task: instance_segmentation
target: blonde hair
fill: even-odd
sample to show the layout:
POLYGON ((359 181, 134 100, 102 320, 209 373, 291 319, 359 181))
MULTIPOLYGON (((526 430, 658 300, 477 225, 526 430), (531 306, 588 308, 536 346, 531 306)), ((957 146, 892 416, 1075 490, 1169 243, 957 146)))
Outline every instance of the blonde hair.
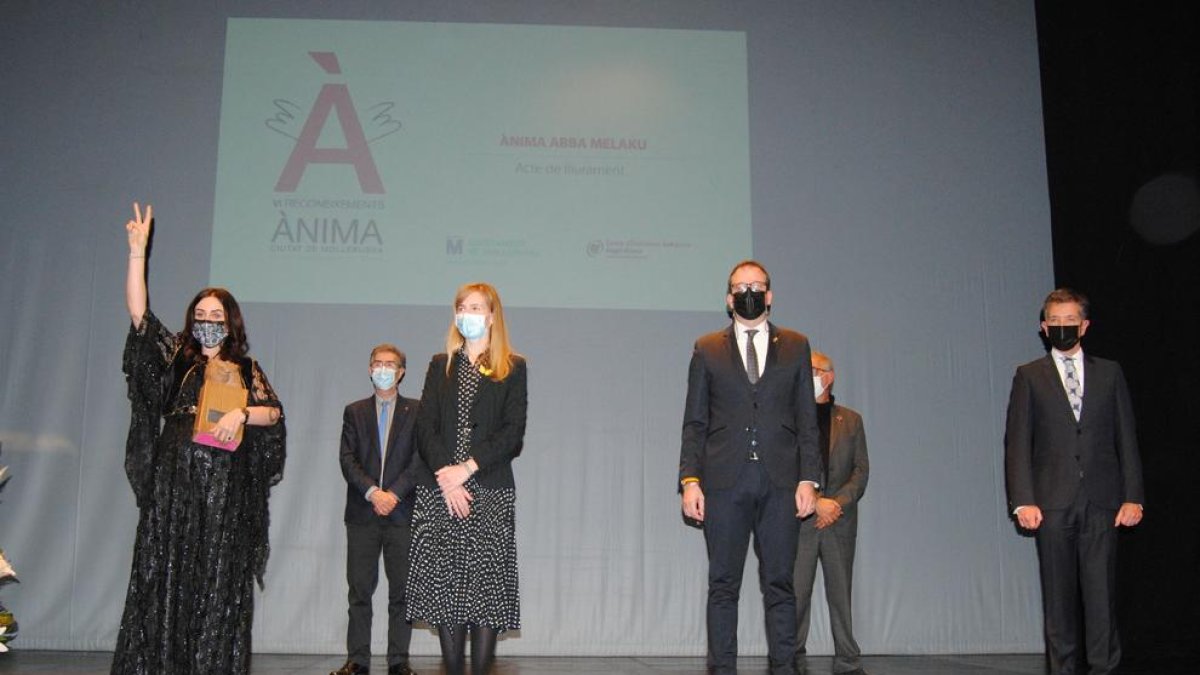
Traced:
MULTIPOLYGON (((480 365, 492 372, 481 371, 494 381, 503 381, 512 371, 512 358, 515 354, 511 347, 500 298, 495 288, 487 283, 478 282, 465 284, 458 289, 452 307, 456 312, 459 305, 469 294, 476 293, 483 295, 493 319, 489 331, 488 349, 480 356, 480 365)), ((446 337, 447 375, 450 374, 455 354, 465 341, 452 320, 446 337)))

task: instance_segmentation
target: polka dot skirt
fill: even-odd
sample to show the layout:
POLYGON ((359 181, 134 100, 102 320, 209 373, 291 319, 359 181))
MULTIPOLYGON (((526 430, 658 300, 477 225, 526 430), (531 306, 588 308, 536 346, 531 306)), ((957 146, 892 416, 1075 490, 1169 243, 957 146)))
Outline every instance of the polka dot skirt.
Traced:
MULTIPOLYGON (((515 533, 515 490, 511 488, 492 489, 480 486, 472 477, 464 486, 473 496, 470 515, 465 519, 454 518, 449 512, 439 489, 418 486, 412 525, 413 533, 410 576, 408 582, 408 619, 436 626, 469 624, 489 626, 502 631, 520 628, 520 615, 515 533)), ((466 461, 470 454, 470 410, 482 378, 477 368, 473 367, 461 349, 455 356, 456 386, 458 390, 458 433, 454 454, 454 462, 466 461)))

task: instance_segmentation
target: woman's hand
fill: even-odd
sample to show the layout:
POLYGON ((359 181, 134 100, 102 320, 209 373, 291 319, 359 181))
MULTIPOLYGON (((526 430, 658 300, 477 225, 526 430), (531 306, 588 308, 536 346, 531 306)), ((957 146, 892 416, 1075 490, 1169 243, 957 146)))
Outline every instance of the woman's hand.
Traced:
POLYGON ((470 514, 470 503, 473 499, 472 495, 464 488, 460 486, 451 490, 443 491, 443 496, 449 512, 452 517, 467 518, 470 514))
POLYGON ((452 490, 461 486, 471 477, 472 473, 467 462, 458 464, 448 465, 443 467, 435 472, 439 487, 444 493, 452 490))
POLYGON ((223 415, 213 428, 211 432, 218 441, 224 442, 228 442, 232 440, 236 437, 237 432, 244 424, 246 417, 241 409, 237 409, 228 412, 223 415))
POLYGON ((126 227, 131 255, 144 254, 148 243, 153 217, 153 206, 148 204, 143 218, 139 203, 133 203, 135 218, 128 221, 126 227))
POLYGON ((148 295, 145 277, 146 263, 145 258, 153 216, 152 205, 148 204, 143 218, 139 204, 135 201, 134 208, 135 218, 128 221, 126 227, 130 250, 127 271, 126 294, 127 308, 134 328, 139 328, 147 308, 148 295))

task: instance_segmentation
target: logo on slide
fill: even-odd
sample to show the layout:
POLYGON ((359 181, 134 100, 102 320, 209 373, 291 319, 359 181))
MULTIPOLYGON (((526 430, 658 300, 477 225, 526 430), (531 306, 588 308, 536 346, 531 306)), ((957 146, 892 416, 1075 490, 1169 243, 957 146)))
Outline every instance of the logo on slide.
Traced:
MULTIPOLYGON (((323 85, 299 132, 295 132, 293 123, 302 111, 299 105, 287 99, 278 98, 273 101, 276 113, 264 122, 268 128, 296 142, 275 186, 275 192, 294 193, 310 164, 324 164, 343 165, 354 170, 362 194, 384 194, 385 190, 369 144, 402 130, 402 123, 390 115, 396 103, 387 101, 376 104, 366 110, 366 129, 361 121, 346 83, 327 82, 323 85), (335 116, 343 142, 341 146, 317 146, 330 120, 331 115, 335 116)), ((335 52, 309 52, 309 56, 329 75, 341 75, 342 71, 335 52)))

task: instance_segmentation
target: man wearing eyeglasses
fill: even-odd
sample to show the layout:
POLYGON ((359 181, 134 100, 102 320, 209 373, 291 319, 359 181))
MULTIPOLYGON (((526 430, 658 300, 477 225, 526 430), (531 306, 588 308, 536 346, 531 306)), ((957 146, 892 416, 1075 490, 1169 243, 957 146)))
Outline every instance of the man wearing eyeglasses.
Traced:
POLYGON ((1086 655, 1090 675, 1113 673, 1121 658, 1115 613, 1117 528, 1135 526, 1141 521, 1144 492, 1130 396, 1120 365, 1113 361, 1084 354, 1080 342, 1089 326, 1087 297, 1062 287, 1049 294, 1043 304, 1041 329, 1051 347, 1050 354, 1019 367, 1014 375, 1007 412, 1005 454, 1009 509, 1022 529, 1035 532, 1043 594, 1044 624, 1051 674, 1060 675, 1084 673, 1081 656, 1086 655), (1079 643, 1081 613, 1084 641, 1079 643))
POLYGON ((796 601, 792 586, 799 520, 814 512, 821 469, 809 343, 803 334, 771 324, 767 319, 773 298, 766 269, 754 260, 737 263, 728 277, 726 304, 733 321, 727 328, 701 337, 695 343, 689 369, 680 459, 679 482, 683 514, 689 520, 703 525, 709 563, 707 609, 708 668, 713 674, 736 674, 738 606, 744 562, 753 535, 765 613, 770 673, 793 674, 796 639, 796 601))
POLYGON ((371 649, 372 597, 377 586, 380 555, 388 580, 388 634, 387 653, 388 675, 411 675, 408 663, 412 627, 405 619, 407 607, 405 589, 409 566, 413 496, 420 464, 414 434, 418 401, 398 395, 398 387, 405 373, 406 356, 392 344, 380 344, 373 349, 368 363, 373 395, 345 406, 339 460, 347 486, 344 516, 347 533, 347 572, 349 608, 346 663, 330 675, 361 675, 369 672, 371 649))

